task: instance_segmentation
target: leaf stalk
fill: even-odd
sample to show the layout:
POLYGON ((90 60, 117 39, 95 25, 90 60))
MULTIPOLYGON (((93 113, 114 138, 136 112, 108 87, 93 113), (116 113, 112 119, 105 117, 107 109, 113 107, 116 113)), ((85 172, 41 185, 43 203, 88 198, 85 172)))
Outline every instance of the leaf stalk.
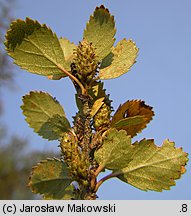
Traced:
POLYGON ((65 69, 61 66, 59 65, 58 64, 58 68, 62 71, 67 75, 74 81, 78 84, 82 92, 82 95, 86 95, 86 90, 82 84, 78 79, 65 69))
POLYGON ((97 192, 97 191, 101 185, 102 184, 107 180, 109 179, 117 176, 116 173, 110 173, 110 174, 104 177, 98 181, 95 187, 95 192, 97 192))

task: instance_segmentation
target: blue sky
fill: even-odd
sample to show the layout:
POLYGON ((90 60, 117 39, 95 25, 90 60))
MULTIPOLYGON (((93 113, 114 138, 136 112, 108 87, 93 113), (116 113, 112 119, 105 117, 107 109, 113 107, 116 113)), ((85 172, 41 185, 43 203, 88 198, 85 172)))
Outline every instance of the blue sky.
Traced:
MULTIPOLYGON (((191 78, 190 74, 191 62, 190 58, 191 40, 191 27, 190 29, 191 15, 190 11, 191 5, 191 0, 160 0, 162 1, 150 0, 141 1, 135 0, 92 1, 86 0, 82 1, 72 0, 68 1, 58 0, 51 1, 35 0, 17 0, 14 10, 14 17, 23 19, 27 16, 33 19, 37 19, 41 23, 46 23, 60 37, 62 36, 77 44, 82 38, 83 32, 85 25, 96 6, 105 5, 115 17, 117 30, 116 37, 116 42, 124 38, 132 38, 136 43, 140 50, 137 62, 133 67, 130 72, 117 79, 105 81, 105 87, 110 94, 113 101, 113 106, 115 110, 120 103, 124 103, 127 99, 141 99, 146 101, 146 103, 154 107, 155 115, 154 119, 142 133, 133 140, 139 140, 143 138, 154 138, 156 144, 161 145, 164 139, 168 138, 172 141, 175 141, 177 147, 183 147, 184 151, 190 153, 191 145, 190 137, 191 123, 191 114, 190 110, 191 104, 190 96, 191 90, 191 78)), ((49 143, 37 135, 28 127, 20 108, 22 96, 32 90, 39 90, 46 91, 58 99, 63 106, 69 119, 72 120, 71 116, 75 115, 76 110, 74 100, 74 90, 72 85, 68 79, 63 79, 60 81, 50 81, 43 77, 22 71, 16 66, 14 66, 17 86, 14 92, 7 90, 3 92, 3 97, 5 104, 5 114, 3 118, 9 128, 9 134, 17 134, 21 137, 28 137, 31 144, 31 148, 44 150, 48 148, 56 152, 58 143, 54 142, 49 143)), ((162 193, 152 192, 144 192, 137 189, 116 179, 109 180, 102 185, 98 194, 101 199, 191 199, 190 186, 191 184, 190 161, 187 167, 187 173, 183 175, 181 179, 175 182, 178 184, 169 191, 163 191, 162 193)))

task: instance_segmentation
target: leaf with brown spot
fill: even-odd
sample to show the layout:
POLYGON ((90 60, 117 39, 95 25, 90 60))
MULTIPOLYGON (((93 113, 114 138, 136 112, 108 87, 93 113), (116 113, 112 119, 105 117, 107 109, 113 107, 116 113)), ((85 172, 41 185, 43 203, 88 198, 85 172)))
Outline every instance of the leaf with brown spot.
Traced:
POLYGON ((176 148, 174 142, 170 142, 167 138, 163 143, 162 147, 155 145, 154 140, 149 139, 149 140, 144 139, 139 142, 135 142, 132 146, 133 150, 132 160, 128 163, 127 163, 125 167, 119 170, 114 170, 113 173, 115 175, 121 180, 135 187, 145 191, 150 190, 157 191, 159 192, 163 190, 169 190, 171 186, 175 186, 175 180, 180 178, 182 174, 186 171, 185 166, 188 160, 188 153, 183 152, 182 148, 176 148))
MULTIPOLYGON (((62 197, 61 197, 58 199, 65 200, 71 200, 75 199, 74 189, 75 191, 75 189, 73 185, 72 184, 68 186, 65 190, 62 197)), ((56 200, 59 198, 53 194, 47 194, 49 195, 45 195, 43 196, 43 200, 56 200)))
POLYGON ((152 111, 152 107, 149 106, 144 103, 146 102, 139 100, 133 100, 129 101, 129 100, 122 105, 121 104, 115 113, 112 119, 111 126, 116 128, 119 130, 124 129, 122 130, 126 130, 127 134, 127 135, 131 135, 131 137, 133 137, 143 130, 146 126, 152 119, 153 115, 154 117, 154 112, 152 111))
POLYGON ((67 188, 69 187, 72 181, 71 177, 69 177, 69 171, 66 164, 61 160, 54 158, 50 159, 49 159, 42 161, 36 165, 38 166, 33 167, 32 173, 30 177, 28 185, 31 189, 33 193, 43 194, 46 199, 50 198, 51 196, 51 199, 62 199, 64 198, 66 193, 68 194, 67 188))
POLYGON ((96 160, 99 164, 100 165, 108 169, 112 170, 121 169, 127 166, 127 165, 133 158, 132 156, 134 152, 133 151, 134 147, 131 143, 131 137, 127 135, 126 131, 122 130, 118 131, 118 130, 114 128, 111 128, 105 132, 103 137, 103 141, 102 145, 99 149, 95 151, 94 155, 96 160))

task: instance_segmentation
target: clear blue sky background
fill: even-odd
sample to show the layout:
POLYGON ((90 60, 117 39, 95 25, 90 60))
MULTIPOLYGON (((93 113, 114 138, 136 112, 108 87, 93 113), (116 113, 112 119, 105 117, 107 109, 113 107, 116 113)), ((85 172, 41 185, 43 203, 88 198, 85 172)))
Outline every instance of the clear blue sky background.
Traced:
MULTIPOLYGON (((85 25, 96 6, 104 4, 115 17, 117 30, 116 38, 116 42, 124 38, 132 38, 140 49, 139 55, 136 63, 130 72, 117 79, 106 81, 105 86, 113 101, 113 107, 116 109, 120 103, 122 103, 129 99, 141 99, 146 101, 146 103, 154 107, 155 115, 154 119, 142 133, 135 138, 140 141, 143 137, 150 138, 154 138, 157 144, 161 145, 163 140, 167 138, 175 142, 177 147, 183 147, 185 151, 191 154, 191 141, 190 137, 191 125, 191 84, 191 56, 190 52, 191 48, 191 15, 190 11, 191 7, 191 0, 186 0, 182 1, 178 0, 122 0, 105 1, 95 0, 71 1, 57 0, 52 1, 38 0, 18 0, 14 10, 14 17, 23 19, 27 16, 38 20, 42 23, 46 23, 59 37, 64 36, 77 44, 81 39, 85 25)), ((48 148, 56 152, 58 143, 54 142, 49 143, 34 133, 27 125, 22 114, 20 106, 22 104, 21 97, 31 90, 38 90, 47 91, 57 98, 63 105, 69 119, 72 120, 71 116, 75 114, 76 110, 74 107, 74 90, 72 85, 67 78, 60 81, 50 81, 43 77, 21 71, 16 65, 14 69, 16 75, 17 91, 14 92, 8 91, 3 92, 3 97, 5 104, 5 111, 4 120, 9 128, 9 134, 15 133, 22 137, 28 137, 33 148, 43 149, 48 148)), ((101 199, 191 199, 191 184, 190 161, 187 166, 188 172, 182 176, 181 180, 176 181, 177 185, 169 191, 163 191, 162 193, 141 191, 116 179, 110 180, 102 185, 98 194, 101 199)))

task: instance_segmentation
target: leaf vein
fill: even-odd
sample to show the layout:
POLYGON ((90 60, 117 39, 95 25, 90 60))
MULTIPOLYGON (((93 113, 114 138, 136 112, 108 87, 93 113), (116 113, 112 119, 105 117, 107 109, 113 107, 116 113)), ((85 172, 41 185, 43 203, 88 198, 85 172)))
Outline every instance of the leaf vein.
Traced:
POLYGON ((140 166, 140 165, 136 167, 133 167, 131 170, 130 168, 128 172, 131 172, 136 170, 141 169, 145 167, 152 166, 159 163, 167 162, 167 161, 175 159, 180 158, 183 156, 181 155, 178 156, 170 158, 166 158, 165 160, 162 160, 151 163, 144 164, 140 166))

